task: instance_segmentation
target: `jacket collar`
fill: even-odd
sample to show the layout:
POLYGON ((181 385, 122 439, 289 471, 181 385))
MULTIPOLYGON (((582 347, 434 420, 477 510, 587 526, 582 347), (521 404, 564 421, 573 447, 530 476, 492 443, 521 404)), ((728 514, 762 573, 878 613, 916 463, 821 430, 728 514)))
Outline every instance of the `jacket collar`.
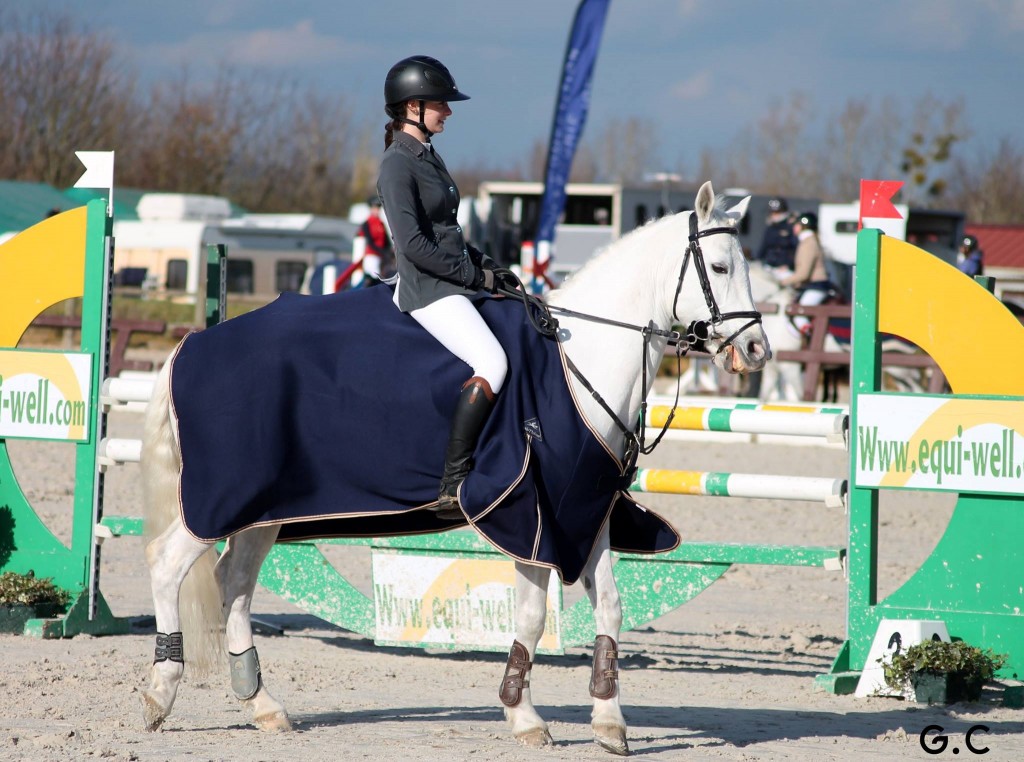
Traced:
POLYGON ((429 153, 422 142, 403 131, 393 132, 393 141, 398 143, 411 152, 415 156, 420 158, 429 153))

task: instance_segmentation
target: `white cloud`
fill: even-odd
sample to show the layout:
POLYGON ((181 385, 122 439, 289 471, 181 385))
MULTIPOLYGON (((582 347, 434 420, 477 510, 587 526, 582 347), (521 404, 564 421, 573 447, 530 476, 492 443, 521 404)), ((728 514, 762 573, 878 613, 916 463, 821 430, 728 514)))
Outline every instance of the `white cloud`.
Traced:
POLYGON ((984 0, 985 5, 1002 20, 1007 29, 1014 30, 1024 29, 1024 0, 984 0))
POLYGON ((700 72, 685 80, 680 81, 671 86, 670 92, 673 97, 682 100, 694 100, 699 99, 705 96, 710 92, 711 86, 711 76, 709 72, 705 70, 700 72))
POLYGON ((296 21, 291 27, 269 28, 232 32, 221 29, 216 31, 196 33, 176 43, 148 46, 139 54, 151 59, 156 59, 165 64, 178 65, 184 64, 195 65, 224 61, 236 65, 276 69, 328 64, 353 59, 373 50, 365 45, 351 42, 337 36, 320 34, 310 19, 296 21))

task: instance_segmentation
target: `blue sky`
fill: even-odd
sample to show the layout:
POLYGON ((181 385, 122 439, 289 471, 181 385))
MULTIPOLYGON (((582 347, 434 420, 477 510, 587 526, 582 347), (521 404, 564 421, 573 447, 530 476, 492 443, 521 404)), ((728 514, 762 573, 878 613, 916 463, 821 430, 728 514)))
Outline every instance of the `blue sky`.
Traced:
MULTIPOLYGON (((965 149, 984 150, 1006 136, 1020 144, 1024 122, 1024 0, 612 0, 593 84, 591 111, 585 138, 611 119, 642 118, 659 126, 658 144, 666 167, 694 166, 702 149, 727 150, 728 142, 797 90, 807 95, 821 116, 835 113, 852 98, 902 97, 911 101, 929 94, 945 99, 964 98, 974 137, 965 149)), ((471 101, 459 104, 438 145, 451 167, 478 160, 496 166, 525 161, 533 142, 548 136, 561 63, 577 0, 436 0, 432 2, 323 0, 100 0, 32 0, 35 5, 65 9, 115 41, 126 62, 146 82, 174 75, 187 65, 193 80, 209 76, 221 60, 344 97, 352 108, 383 123, 381 96, 384 75, 394 61, 411 54, 431 54, 446 63, 471 101)))

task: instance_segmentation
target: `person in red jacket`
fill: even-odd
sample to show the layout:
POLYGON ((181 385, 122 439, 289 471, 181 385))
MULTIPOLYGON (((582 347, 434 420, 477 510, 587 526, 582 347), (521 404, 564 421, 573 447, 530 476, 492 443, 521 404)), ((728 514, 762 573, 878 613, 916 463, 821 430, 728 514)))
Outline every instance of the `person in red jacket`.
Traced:
POLYGON ((382 205, 380 199, 375 196, 368 199, 369 215, 360 228, 360 233, 364 238, 366 245, 363 261, 363 270, 366 277, 379 281, 393 273, 394 267, 394 256, 391 238, 381 216, 382 205))

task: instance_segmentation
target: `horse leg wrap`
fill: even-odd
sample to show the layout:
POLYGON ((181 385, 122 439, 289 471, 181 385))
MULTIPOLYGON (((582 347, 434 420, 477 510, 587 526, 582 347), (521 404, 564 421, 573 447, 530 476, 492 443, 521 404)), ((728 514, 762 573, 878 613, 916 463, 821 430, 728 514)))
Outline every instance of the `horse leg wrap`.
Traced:
POLYGON ((231 682, 233 690, 237 698, 244 701, 253 697, 259 690, 261 683, 261 671, 257 652, 255 646, 239 654, 229 653, 231 682))
POLYGON ((617 662, 619 657, 615 640, 608 635, 598 635, 595 642, 593 668, 590 689, 591 696, 598 699, 606 700, 614 698, 618 692, 617 686, 618 676, 617 662))
POLYGON ((184 663, 182 633, 178 632, 167 634, 157 632, 156 637, 156 642, 154 664, 160 662, 169 660, 173 662, 184 663))
POLYGON ((516 707, 521 702, 523 690, 531 684, 525 678, 532 666, 526 647, 516 640, 512 645, 509 655, 504 676, 499 691, 499 698, 506 707, 516 707))

